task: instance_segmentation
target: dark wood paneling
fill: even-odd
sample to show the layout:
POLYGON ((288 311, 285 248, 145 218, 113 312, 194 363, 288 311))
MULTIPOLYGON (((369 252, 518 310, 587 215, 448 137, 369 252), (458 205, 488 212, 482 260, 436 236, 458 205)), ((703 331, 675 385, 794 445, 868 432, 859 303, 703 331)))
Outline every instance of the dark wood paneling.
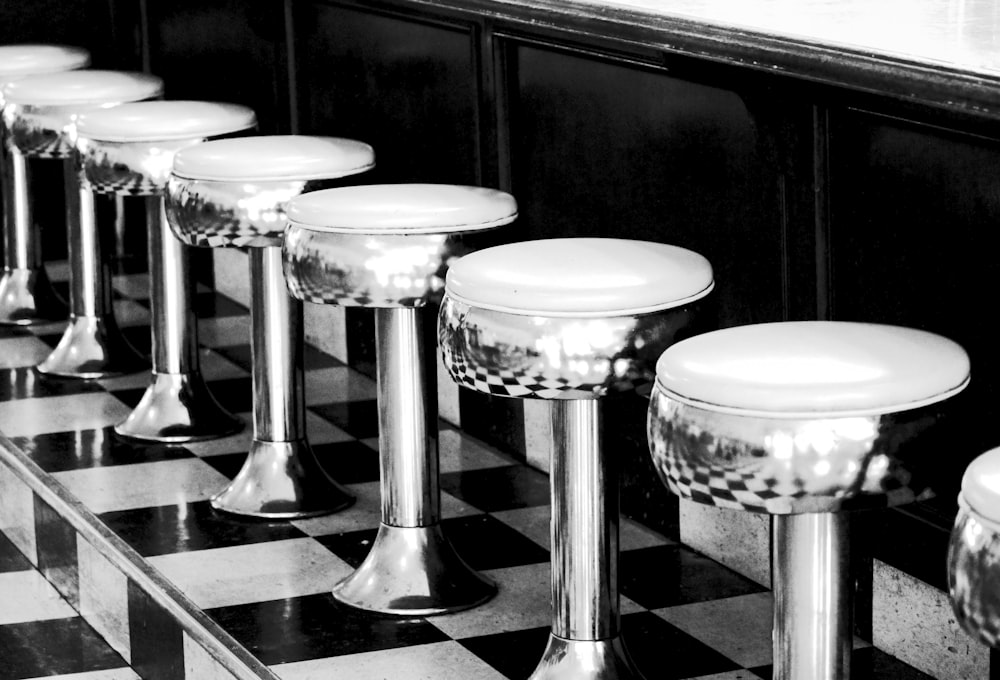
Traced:
POLYGON ((253 108, 258 116, 260 132, 264 134, 287 132, 289 128, 289 111, 284 2, 280 0, 261 0, 251 3, 240 0, 157 0, 148 2, 150 71, 165 79, 167 99, 193 99, 239 103, 253 108))
POLYGON ((294 22, 301 132, 351 137, 371 143, 376 151, 376 170, 365 177, 369 182, 431 182, 479 184, 479 78, 476 37, 471 26, 432 23, 363 11, 352 7, 314 2, 295 3, 294 22))

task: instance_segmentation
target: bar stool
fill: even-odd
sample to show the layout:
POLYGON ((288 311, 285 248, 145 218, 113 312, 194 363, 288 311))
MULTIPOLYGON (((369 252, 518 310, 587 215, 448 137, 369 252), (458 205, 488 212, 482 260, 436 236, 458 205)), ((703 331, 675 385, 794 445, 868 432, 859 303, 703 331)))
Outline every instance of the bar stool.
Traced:
POLYGON ((251 331, 254 436, 246 463, 231 484, 210 500, 214 508, 239 514, 271 518, 290 518, 324 514, 350 505, 354 498, 323 471, 306 439, 303 370, 303 303, 289 298, 281 268, 281 248, 285 225, 284 204, 295 196, 322 188, 325 183, 369 170, 374 166, 374 152, 369 145, 352 140, 327 137, 271 136, 238 138, 206 142, 177 152, 167 192, 165 211, 177 237, 187 245, 213 247, 245 247, 250 249, 251 331))
POLYGON ((699 503, 773 515, 774 678, 826 680, 849 678, 852 637, 848 510, 900 505, 930 495, 926 480, 904 464, 915 455, 912 444, 940 418, 940 403, 964 389, 969 380, 969 359, 956 343, 928 332, 892 326, 859 323, 814 321, 774 323, 730 328, 691 338, 668 349, 657 363, 657 378, 648 413, 648 435, 653 463, 671 492, 699 503))
MULTIPOLYGON (((122 103, 160 97, 163 87, 162 79, 141 73, 87 70, 28 76, 4 87, 7 142, 13 153, 20 156, 59 159, 64 165, 68 246, 70 273, 69 324, 53 352, 36 367, 39 372, 62 377, 97 378, 140 370, 146 362, 123 338, 114 319, 109 266, 102 256, 102 245, 96 221, 92 190, 80 176, 75 147, 75 119, 90 110, 108 108, 122 103)), ((19 182, 17 200, 27 203, 27 185, 19 182)), ((22 224, 11 233, 28 233, 27 225, 22 224)), ((31 244, 20 244, 22 250, 37 249, 31 244)))
POLYGON ((78 147, 86 180, 99 192, 145 197, 147 210, 148 248, 151 293, 152 381, 136 408, 114 430, 122 436, 148 441, 181 442, 220 437, 237 431, 243 426, 237 418, 223 409, 210 393, 199 371, 197 327, 193 306, 194 287, 191 276, 189 251, 171 232, 164 214, 162 195, 172 167, 175 152, 211 138, 250 130, 257 124, 253 110, 239 105, 193 101, 152 101, 127 104, 85 114, 77 121, 78 147))
POLYGON ((472 569, 459 557, 442 532, 438 470, 436 401, 427 386, 421 307, 441 293, 446 267, 470 249, 462 236, 508 224, 516 218, 516 203, 511 195, 490 189, 447 185, 412 184, 346 187, 316 192, 292 199, 286 207, 289 220, 283 247, 286 281, 293 297, 316 303, 375 308, 381 487, 381 524, 369 555, 354 573, 334 586, 333 596, 341 602, 361 609, 399 615, 429 615, 456 611, 477 605, 495 595, 495 585, 472 569))
MULTIPOLYGON (((28 165, 22 153, 7 149, 7 136, 4 125, 0 124, 0 200, 3 206, 3 273, 0 279, 0 325, 24 325, 65 318, 65 308, 55 295, 43 266, 38 236, 34 232, 28 189, 28 165)), ((0 46, 0 111, 5 108, 3 90, 8 84, 30 75, 69 71, 84 68, 90 64, 89 52, 80 48, 51 45, 26 44, 0 46)))
POLYGON ((548 645, 532 676, 532 680, 572 678, 615 679, 640 677, 621 639, 617 573, 619 512, 618 474, 613 455, 601 447, 602 419, 598 401, 610 391, 620 392, 652 380, 652 368, 661 350, 688 331, 697 316, 698 301, 714 287, 712 269, 706 258, 689 250, 665 244, 615 239, 571 238, 524 242, 485 249, 460 260, 449 271, 440 316, 440 347, 451 377, 462 386, 499 397, 552 399, 551 524, 551 576, 553 615, 548 645))
POLYGON ((951 536, 948 554, 948 576, 950 600, 958 622, 967 633, 990 647, 997 647, 1000 642, 1000 448, 995 448, 978 456, 965 470, 958 502, 959 509, 951 536))

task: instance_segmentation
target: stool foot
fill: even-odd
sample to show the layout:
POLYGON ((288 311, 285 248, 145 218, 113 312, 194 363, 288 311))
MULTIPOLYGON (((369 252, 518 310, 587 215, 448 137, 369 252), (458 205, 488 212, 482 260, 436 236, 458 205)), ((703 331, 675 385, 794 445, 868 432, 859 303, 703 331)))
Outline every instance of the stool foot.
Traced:
POLYGON ((348 507, 354 503, 354 497, 328 476, 319 464, 309 444, 304 439, 278 442, 254 440, 247 459, 239 473, 227 487, 211 499, 211 505, 216 509, 236 514, 265 518, 282 519, 300 518, 328 514, 348 507))
POLYGON ((152 382, 139 403, 125 421, 115 426, 115 432, 124 437, 169 443, 178 443, 223 437, 238 432, 244 426, 240 420, 221 407, 209 391, 200 374, 186 374, 154 373, 152 382))
POLYGON ((66 307, 58 298, 52 288, 44 269, 7 269, 0 280, 0 325, 30 325, 63 320, 67 317, 66 307))
POLYGON ((334 598, 350 606, 379 613, 409 616, 444 614, 471 608, 492 598, 497 591, 495 584, 469 567, 457 554, 442 532, 440 524, 417 527, 394 527, 383 523, 366 559, 353 574, 340 582, 333 589, 334 598))
POLYGON ((528 680, 642 680, 642 675, 635 666, 623 643, 620 635, 600 640, 572 640, 564 639, 550 633, 548 644, 540 662, 528 680))
POLYGON ((120 334, 117 328, 99 317, 75 317, 64 332, 56 348, 36 368, 40 373, 58 377, 88 379, 102 378, 136 372, 148 367, 148 362, 135 351, 120 334))

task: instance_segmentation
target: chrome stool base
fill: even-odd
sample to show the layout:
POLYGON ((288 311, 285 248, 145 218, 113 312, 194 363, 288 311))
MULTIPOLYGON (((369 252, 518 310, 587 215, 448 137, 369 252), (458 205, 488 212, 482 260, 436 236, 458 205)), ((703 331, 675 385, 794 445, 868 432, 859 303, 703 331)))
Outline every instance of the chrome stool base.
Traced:
POLYGON ((219 405, 198 373, 173 374, 169 373, 153 373, 151 382, 139 403, 125 421, 115 426, 115 432, 123 437, 169 443, 180 443, 221 437, 236 433, 242 429, 244 423, 219 405))
POLYGON ((423 616, 456 612, 476 606, 492 598, 498 592, 495 584, 469 567, 458 555, 443 533, 439 523, 417 527, 396 527, 382 523, 368 556, 354 573, 337 584, 333 590, 333 597, 343 603, 359 609, 403 616, 423 616))
POLYGON ((125 341, 113 320, 96 317, 77 317, 71 320, 55 349, 35 368, 41 373, 57 377, 87 379, 105 378, 137 372, 148 368, 149 362, 125 341))
POLYGON ((326 514, 340 510, 353 504, 355 499, 348 491, 329 477, 319 464, 309 444, 304 440, 274 442, 254 439, 248 457, 239 473, 224 490, 212 497, 211 504, 215 509, 235 514, 272 519, 294 519, 326 514))
POLYGON ((641 680, 642 676, 635 666, 624 645, 620 635, 601 640, 567 640, 550 633, 548 644, 540 662, 528 680, 641 680))
POLYGON ((0 280, 0 325, 14 325, 27 326, 64 320, 66 316, 66 306, 56 295, 44 269, 7 269, 0 280))

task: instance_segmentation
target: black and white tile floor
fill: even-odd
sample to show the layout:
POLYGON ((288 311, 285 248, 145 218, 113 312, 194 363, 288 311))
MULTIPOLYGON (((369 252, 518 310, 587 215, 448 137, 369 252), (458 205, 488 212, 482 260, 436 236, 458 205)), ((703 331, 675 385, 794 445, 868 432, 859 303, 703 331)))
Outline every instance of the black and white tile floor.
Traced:
MULTIPOLYGON (((281 679, 516 680, 528 677, 545 645, 549 620, 548 491, 546 476, 442 423, 440 437, 443 509, 447 534, 467 561, 499 582, 500 595, 482 607, 448 616, 395 618, 356 612, 334 603, 327 590, 361 562, 375 535, 379 517, 376 402, 374 381, 313 348, 306 353, 309 437, 327 470, 357 495, 357 505, 328 517, 286 522, 250 521, 214 512, 206 500, 239 470, 251 433, 185 446, 138 446, 116 439, 110 427, 125 417, 146 386, 146 374, 90 383, 48 380, 30 370, 58 340, 59 328, 0 329, 0 430, 249 651, 281 679)), ((624 634, 636 662, 650 680, 673 678, 728 680, 770 678, 770 592, 734 572, 634 522, 623 520, 620 575, 624 634)), ((0 534, 0 679, 55 677, 79 680, 136 678, 135 672, 78 614, 69 602, 0 534)), ((198 293, 203 371, 219 401, 246 418, 251 408, 247 311, 211 290, 198 293)), ((145 279, 141 275, 116 278, 118 315, 130 338, 148 347, 145 279)), ((929 677, 859 641, 856 649, 854 679, 906 680, 929 677)))

